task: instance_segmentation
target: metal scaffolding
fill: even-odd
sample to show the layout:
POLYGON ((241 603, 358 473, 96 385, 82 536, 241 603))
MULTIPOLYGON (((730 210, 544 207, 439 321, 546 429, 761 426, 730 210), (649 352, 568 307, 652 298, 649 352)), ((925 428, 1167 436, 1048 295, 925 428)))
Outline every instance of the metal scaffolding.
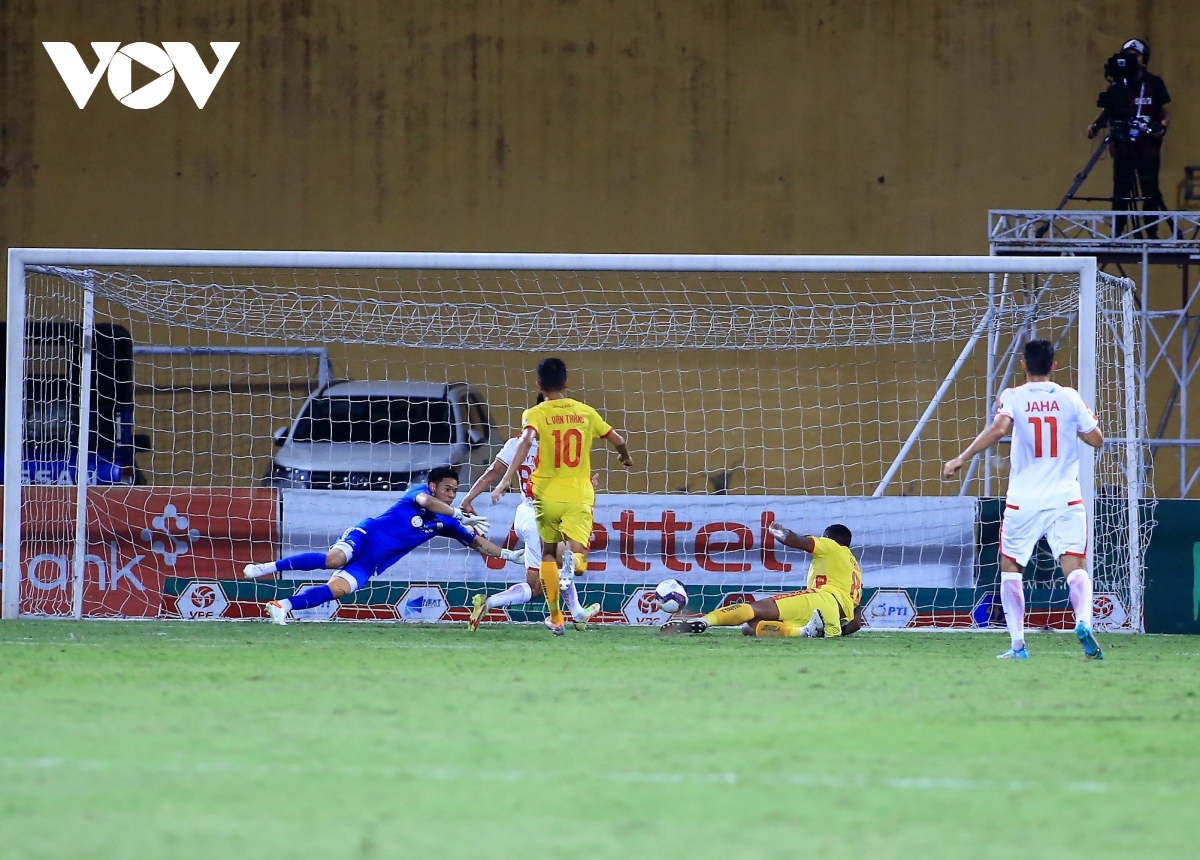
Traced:
MULTIPOLYGON (((1189 415, 1200 395, 1197 379, 1200 366, 1200 303, 1196 299, 1200 284, 1191 283, 1191 267, 1200 263, 1200 211, 1162 212, 1039 210, 990 210, 988 229, 990 252, 994 255, 1096 256, 1100 269, 1125 276, 1125 266, 1139 267, 1137 310, 1144 348, 1137 369, 1142 390, 1167 388, 1169 392, 1161 414, 1153 421, 1143 406, 1140 431, 1143 440, 1150 448, 1159 497, 1167 495, 1161 488, 1175 478, 1175 463, 1162 462, 1158 454, 1164 449, 1174 449, 1177 456, 1179 498, 1200 494, 1200 466, 1189 454, 1200 447, 1199 423, 1189 415), (1149 272, 1153 265, 1173 265, 1182 268, 1180 307, 1168 310, 1150 310, 1149 272)), ((1007 376, 1011 371, 1002 360, 999 370, 1007 376)))

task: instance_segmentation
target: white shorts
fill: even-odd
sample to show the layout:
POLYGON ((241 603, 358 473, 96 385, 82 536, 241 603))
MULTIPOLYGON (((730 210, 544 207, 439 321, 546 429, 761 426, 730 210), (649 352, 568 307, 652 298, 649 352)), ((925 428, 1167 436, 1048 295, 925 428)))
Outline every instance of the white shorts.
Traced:
POLYGON ((1000 554, 1023 567, 1027 564, 1041 538, 1045 537, 1056 560, 1065 555, 1087 557, 1087 522, 1083 501, 1073 501, 1066 505, 1047 509, 1033 509, 1006 504, 1000 535, 1000 554))
POLYGON ((539 570, 542 559, 542 543, 537 526, 536 513, 532 504, 524 500, 517 508, 514 519, 514 529, 524 545, 525 559, 525 565, 527 569, 539 570))

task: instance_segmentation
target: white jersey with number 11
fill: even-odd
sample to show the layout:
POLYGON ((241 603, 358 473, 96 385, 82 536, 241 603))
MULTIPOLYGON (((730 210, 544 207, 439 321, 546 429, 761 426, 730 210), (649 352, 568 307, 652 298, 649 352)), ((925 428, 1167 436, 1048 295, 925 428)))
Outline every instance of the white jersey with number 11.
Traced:
POLYGON ((1050 381, 1037 381, 1004 390, 998 398, 996 414, 1008 416, 1013 421, 1009 485, 1007 500, 1008 505, 1033 508, 1051 508, 1077 501, 1082 497, 1079 479, 1079 434, 1086 434, 1098 426, 1097 418, 1085 404, 1076 390, 1050 381))

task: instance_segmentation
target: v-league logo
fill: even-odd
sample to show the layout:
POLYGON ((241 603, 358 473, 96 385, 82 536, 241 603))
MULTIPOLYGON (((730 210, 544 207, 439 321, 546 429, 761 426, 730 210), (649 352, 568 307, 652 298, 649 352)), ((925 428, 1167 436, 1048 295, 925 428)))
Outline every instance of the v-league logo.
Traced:
POLYGON ((146 42, 135 42, 123 46, 118 42, 90 42, 99 60, 94 69, 89 70, 77 49, 69 42, 42 42, 79 109, 85 108, 106 69, 109 88, 122 105, 136 109, 149 109, 162 103, 172 90, 177 72, 199 109, 203 109, 241 42, 209 42, 219 61, 210 73, 193 44, 186 42, 163 42, 161 46, 146 42), (132 68, 135 61, 159 75, 156 79, 134 90, 132 86, 132 68))

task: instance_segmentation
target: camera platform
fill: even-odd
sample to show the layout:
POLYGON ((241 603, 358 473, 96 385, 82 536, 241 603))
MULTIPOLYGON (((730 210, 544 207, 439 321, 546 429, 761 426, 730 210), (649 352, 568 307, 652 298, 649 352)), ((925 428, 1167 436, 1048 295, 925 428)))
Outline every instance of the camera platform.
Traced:
POLYGON ((991 253, 999 255, 1094 255, 1100 263, 1160 263, 1188 265, 1200 262, 1200 211, 1045 210, 1005 210, 989 210, 988 234, 991 253))

